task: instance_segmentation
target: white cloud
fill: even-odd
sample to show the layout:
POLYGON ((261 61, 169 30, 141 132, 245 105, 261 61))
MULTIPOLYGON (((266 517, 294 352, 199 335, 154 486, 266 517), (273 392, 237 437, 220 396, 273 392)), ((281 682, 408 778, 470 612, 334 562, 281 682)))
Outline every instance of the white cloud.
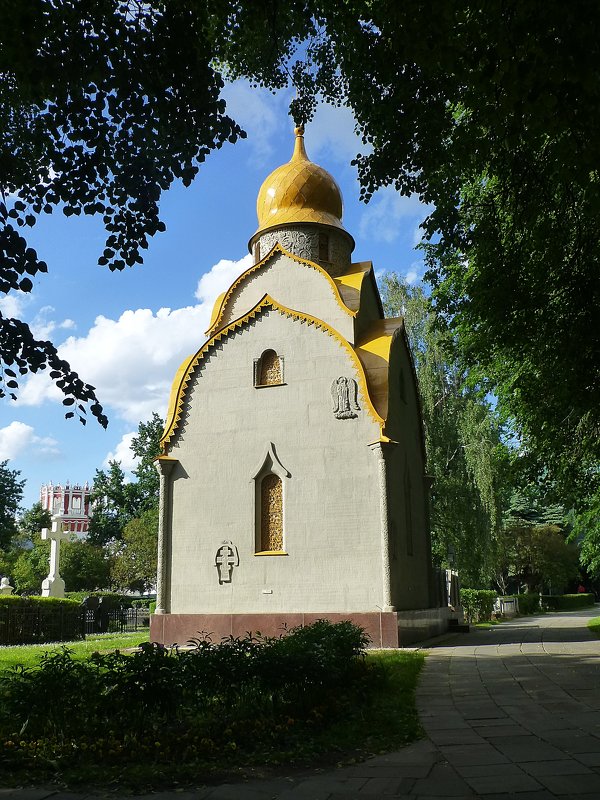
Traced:
POLYGON ((27 299, 23 296, 9 294, 1 298, 0 299, 0 311, 5 317, 10 318, 15 317, 20 319, 23 315, 23 311, 24 307, 27 303, 28 297, 27 299))
MULTIPOLYGON (((199 280, 196 295, 201 303, 178 309, 161 308, 155 313, 149 309, 126 310, 116 321, 99 315, 87 335, 80 337, 71 336, 58 348, 60 356, 68 361, 73 369, 96 388, 98 396, 105 407, 110 407, 110 412, 132 424, 148 419, 155 410, 165 417, 172 380, 179 364, 202 345, 216 296, 227 288, 236 277, 252 264, 251 256, 247 255, 238 261, 221 260, 199 280)), ((63 395, 43 372, 29 377, 20 392, 18 404, 36 406, 47 400, 61 401, 63 395)))
POLYGON ((222 259, 200 278, 195 293, 195 297, 205 304, 210 304, 210 311, 212 311, 212 306, 217 296, 227 289, 235 279, 252 265, 253 259, 251 254, 248 254, 237 261, 234 261, 226 259, 222 259))
POLYGON ((337 107, 323 103, 318 106, 314 119, 306 126, 305 139, 308 154, 310 159, 318 162, 320 157, 325 156, 335 161, 347 164, 359 153, 366 154, 370 148, 363 144, 361 138, 354 132, 355 122, 352 110, 347 107, 337 107))
POLYGON ((407 197, 402 195, 392 187, 386 187, 377 191, 363 213, 359 226, 359 232, 362 237, 387 243, 391 243, 399 237, 404 227, 410 224, 413 228, 415 219, 422 220, 427 215, 429 207, 421 202, 416 194, 407 197))
POLYGON ((248 142, 252 149, 252 163, 256 166, 262 166, 268 162, 274 150, 273 138, 282 135, 287 117, 288 93, 281 91, 274 94, 265 89, 258 87, 252 87, 248 81, 238 80, 225 85, 222 95, 227 105, 227 112, 248 134, 248 142))
POLYGON ((108 453, 103 463, 104 468, 108 467, 110 461, 116 461, 120 463, 124 472, 130 473, 136 468, 138 461, 131 449, 132 440, 136 435, 136 430, 123 435, 121 439, 114 450, 108 453))
POLYGON ((74 321, 70 319, 66 319, 61 322, 51 319, 51 315, 55 312, 55 308, 48 305, 40 308, 30 324, 31 329, 33 334, 37 339, 44 340, 50 339, 52 335, 57 329, 68 330, 73 330, 76 326, 74 321))
POLYGON ((40 437, 36 435, 33 427, 18 421, 14 421, 0 430, 0 460, 14 459, 27 450, 34 450, 36 456, 47 458, 55 457, 60 454, 57 441, 50 437, 40 437))

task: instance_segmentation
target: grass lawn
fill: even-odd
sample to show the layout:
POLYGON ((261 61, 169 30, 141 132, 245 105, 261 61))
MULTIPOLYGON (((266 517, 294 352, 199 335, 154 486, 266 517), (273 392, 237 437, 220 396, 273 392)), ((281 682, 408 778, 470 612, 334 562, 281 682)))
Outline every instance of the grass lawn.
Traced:
POLYGON ((588 627, 593 634, 600 638, 600 617, 595 617, 588 621, 588 627))
POLYGON ((0 670, 4 670, 21 665, 31 667, 37 664, 44 653, 57 651, 64 647, 72 650, 77 658, 83 659, 95 652, 109 652, 119 649, 131 648, 149 640, 149 630, 133 633, 116 634, 112 633, 89 635, 83 641, 14 646, 0 646, 0 670))

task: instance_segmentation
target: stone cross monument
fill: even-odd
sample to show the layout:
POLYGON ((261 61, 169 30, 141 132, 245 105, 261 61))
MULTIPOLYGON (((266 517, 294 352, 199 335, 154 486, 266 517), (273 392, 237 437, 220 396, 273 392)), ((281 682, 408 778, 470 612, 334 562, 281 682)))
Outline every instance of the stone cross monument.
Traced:
POLYGON ((42 581, 42 596, 64 598, 65 584, 59 572, 60 562, 60 542, 69 540, 69 534, 63 530, 63 524, 60 515, 57 515, 52 518, 52 529, 42 528, 41 535, 42 540, 50 540, 51 544, 50 560, 50 570, 48 576, 42 581))

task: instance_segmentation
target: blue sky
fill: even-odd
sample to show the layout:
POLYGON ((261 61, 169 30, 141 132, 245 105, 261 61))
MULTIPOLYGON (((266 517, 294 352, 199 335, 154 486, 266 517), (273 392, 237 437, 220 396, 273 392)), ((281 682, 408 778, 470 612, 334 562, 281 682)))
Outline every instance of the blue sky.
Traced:
MULTIPOLYGON (((81 377, 94 386, 110 420, 106 431, 91 417, 85 427, 74 420, 65 421, 62 397, 43 373, 22 381, 19 401, 0 401, 0 460, 7 459, 26 481, 23 505, 26 509, 38 500, 42 483, 92 482, 96 469, 106 467, 109 458, 119 459, 127 473, 133 466, 129 443, 139 424, 157 410, 164 418, 172 379, 180 362, 201 346, 215 297, 250 263, 246 244, 257 227, 255 204, 260 184, 272 170, 292 157, 293 125, 287 113, 288 93, 271 94, 238 81, 224 89, 229 112, 246 130, 249 138, 211 154, 190 189, 176 184, 161 200, 161 213, 168 230, 152 239, 143 264, 116 274, 95 264, 104 246, 105 233, 99 218, 65 217, 59 212, 41 218, 29 238, 49 267, 48 275, 39 275, 29 298, 0 298, 0 310, 26 320, 41 338, 51 338, 81 377)), ((350 162, 364 147, 355 135, 352 115, 348 110, 322 106, 304 134, 308 156, 333 174, 344 196, 344 225, 356 240, 353 261, 373 260, 377 272, 396 271, 412 283, 423 277, 421 254, 414 249, 425 210, 416 198, 402 197, 391 188, 380 190, 367 205, 360 203, 357 175, 350 162)))

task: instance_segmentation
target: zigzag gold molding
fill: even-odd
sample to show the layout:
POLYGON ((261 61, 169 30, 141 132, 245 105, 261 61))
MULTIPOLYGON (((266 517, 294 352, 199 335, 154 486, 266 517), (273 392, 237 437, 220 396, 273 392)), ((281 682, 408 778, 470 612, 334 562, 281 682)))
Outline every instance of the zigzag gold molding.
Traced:
POLYGON ((288 251, 277 242, 265 257, 250 267, 237 278, 231 285, 228 290, 217 298, 211 317, 210 328, 204 333, 209 337, 217 330, 222 319, 225 308, 232 294, 249 275, 265 266, 276 254, 281 254, 300 264, 307 266, 321 273, 329 282, 337 303, 343 311, 352 317, 356 317, 358 311, 353 311, 344 303, 338 287, 333 278, 317 263, 300 257, 288 251))
POLYGON ((244 326, 268 309, 272 309, 290 318, 315 326, 334 338, 349 354, 355 366, 359 379, 359 385, 369 414, 380 427, 382 432, 385 421, 378 413, 370 397, 364 368, 352 345, 338 332, 324 321, 304 313, 290 309, 280 304, 266 293, 261 300, 246 314, 219 330, 209 338, 195 354, 184 361, 176 374, 172 389, 166 425, 161 441, 161 454, 166 455, 181 422, 187 389, 194 372, 201 364, 215 344, 236 330, 244 326))

